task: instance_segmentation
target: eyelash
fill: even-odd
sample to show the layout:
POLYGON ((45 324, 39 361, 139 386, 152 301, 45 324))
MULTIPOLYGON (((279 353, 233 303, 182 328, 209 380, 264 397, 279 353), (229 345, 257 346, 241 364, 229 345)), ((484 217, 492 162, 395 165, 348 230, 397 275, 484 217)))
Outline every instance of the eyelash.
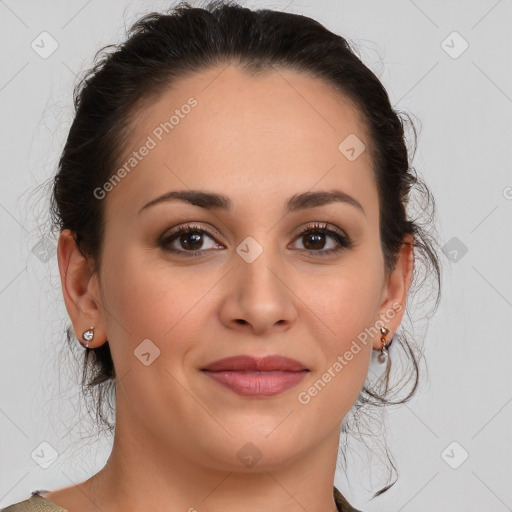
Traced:
MULTIPOLYGON (((305 234, 311 232, 318 232, 329 236, 335 240, 339 246, 334 249, 324 250, 314 250, 302 249, 302 250, 314 255, 324 256, 338 252, 345 249, 350 249, 354 246, 349 237, 336 230, 329 229, 327 223, 315 223, 302 228, 297 234, 295 238, 296 240, 305 234)), ((189 224, 180 226, 168 235, 163 237, 159 243, 160 247, 170 252, 188 257, 194 257, 210 250, 193 252, 181 250, 172 249, 168 247, 170 243, 184 233, 195 232, 205 233, 213 239, 218 236, 218 233, 197 225, 189 224)))

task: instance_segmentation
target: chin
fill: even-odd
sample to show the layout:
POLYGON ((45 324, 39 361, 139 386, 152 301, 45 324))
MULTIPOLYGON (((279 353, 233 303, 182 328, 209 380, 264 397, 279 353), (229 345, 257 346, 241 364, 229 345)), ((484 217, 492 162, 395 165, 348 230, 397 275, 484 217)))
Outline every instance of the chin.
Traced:
POLYGON ((276 426, 280 422, 270 421, 268 423, 272 423, 272 428, 262 428, 261 424, 257 429, 248 429, 246 434, 240 434, 240 430, 231 438, 224 436, 218 440, 213 440, 211 436, 203 438, 208 439, 209 445, 200 447, 209 454, 213 464, 218 470, 248 473, 256 473, 268 471, 291 464, 307 452, 307 446, 303 446, 304 437, 292 435, 288 430, 277 431, 276 426))

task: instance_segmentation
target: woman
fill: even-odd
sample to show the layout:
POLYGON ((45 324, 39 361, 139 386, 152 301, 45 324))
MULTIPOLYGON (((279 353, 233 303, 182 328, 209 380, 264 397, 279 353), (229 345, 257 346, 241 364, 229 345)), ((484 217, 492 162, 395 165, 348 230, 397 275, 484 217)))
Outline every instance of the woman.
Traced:
POLYGON ((26 510, 68 510, 72 512, 158 510, 356 511, 333 485, 340 439, 348 430, 348 414, 365 404, 392 404, 389 382, 391 341, 411 359, 415 380, 409 399, 417 386, 417 365, 413 349, 399 329, 413 281, 415 255, 439 279, 438 259, 427 234, 405 212, 412 188, 421 184, 409 167, 402 120, 393 110, 381 82, 355 55, 346 41, 308 17, 267 10, 255 11, 218 1, 198 10, 184 3, 166 14, 151 13, 133 25, 127 41, 104 55, 75 91, 76 112, 54 181, 52 211, 59 235, 58 258, 64 300, 77 338, 84 347, 84 367, 90 387, 98 390, 99 417, 110 386, 115 390, 115 437, 106 467, 82 483, 53 491, 34 491, 31 498, 3 509, 7 512, 26 510), (372 381, 371 361, 378 355, 383 375, 372 381))

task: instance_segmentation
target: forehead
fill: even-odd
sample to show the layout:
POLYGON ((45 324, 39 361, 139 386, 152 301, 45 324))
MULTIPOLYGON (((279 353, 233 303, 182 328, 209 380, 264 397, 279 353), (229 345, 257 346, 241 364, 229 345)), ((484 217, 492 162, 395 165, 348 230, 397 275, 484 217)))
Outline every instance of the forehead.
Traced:
POLYGON ((357 159, 351 160, 339 149, 344 140, 361 141, 368 149, 370 145, 366 127, 359 112, 349 100, 322 80, 300 72, 280 69, 257 75, 249 75, 232 65, 224 65, 180 79, 158 98, 138 110, 132 121, 133 128, 124 158, 119 167, 127 163, 131 155, 146 146, 145 156, 137 158, 136 165, 130 166, 125 178, 109 194, 107 203, 117 208, 120 203, 132 205, 134 211, 157 195, 178 188, 202 189, 240 197, 238 202, 275 200, 281 191, 287 190, 286 196, 316 188, 344 187, 345 192, 360 196, 374 187, 369 151, 365 149, 357 159))

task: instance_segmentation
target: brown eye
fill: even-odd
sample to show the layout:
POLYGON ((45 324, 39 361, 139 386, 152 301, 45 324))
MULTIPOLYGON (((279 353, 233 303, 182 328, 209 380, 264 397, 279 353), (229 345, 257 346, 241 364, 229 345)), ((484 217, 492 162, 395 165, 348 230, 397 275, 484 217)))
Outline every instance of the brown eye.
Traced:
POLYGON ((179 235, 178 239, 183 248, 190 250, 196 250, 200 249, 203 243, 202 236, 201 232, 195 231, 190 231, 179 235))
POLYGON ((214 235, 209 233, 206 229, 196 226, 187 225, 181 226, 163 238, 159 245, 166 250, 186 256, 195 256, 213 248, 221 248, 223 247, 216 243, 213 237, 214 235), (211 240, 209 247, 204 247, 208 240, 211 240))
POLYGON ((313 232, 309 232, 302 235, 303 242, 306 249, 311 250, 319 250, 323 249, 326 243, 326 237, 329 236, 324 233, 313 232))
POLYGON ((352 247, 352 243, 346 235, 336 230, 327 228, 327 224, 316 224, 312 226, 309 226, 299 232, 297 239, 302 241, 305 250, 308 252, 320 255, 332 254, 343 249, 347 249, 352 247))

